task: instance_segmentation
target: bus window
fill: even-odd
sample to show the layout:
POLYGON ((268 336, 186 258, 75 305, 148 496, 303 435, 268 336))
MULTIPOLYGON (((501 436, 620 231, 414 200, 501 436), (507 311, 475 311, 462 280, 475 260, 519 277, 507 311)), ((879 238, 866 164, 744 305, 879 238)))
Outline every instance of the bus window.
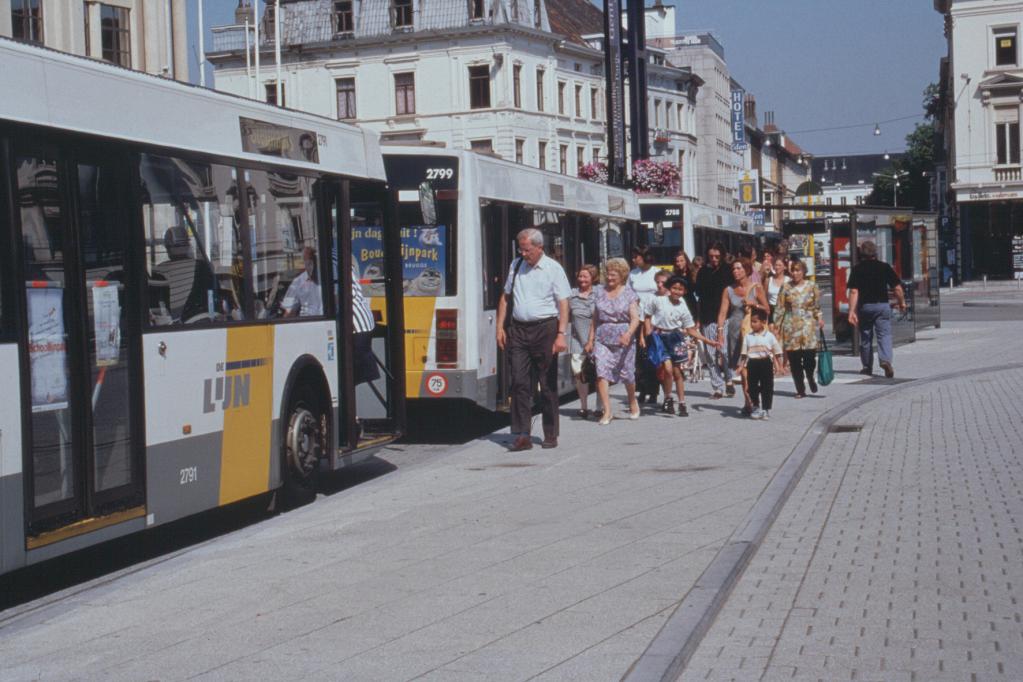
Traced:
MULTIPOLYGON (((439 198, 436 203, 436 224, 424 224, 421 203, 399 203, 398 208, 403 266, 404 297, 453 296, 456 292, 455 246, 454 239, 457 200, 439 198)), ((368 268, 373 269, 380 264, 373 262, 372 253, 382 251, 379 235, 374 242, 356 242, 361 233, 356 229, 353 233, 353 254, 362 269, 368 268)), ((353 228, 359 224, 353 219, 353 228)))
MULTIPOLYGON (((224 166, 193 163, 180 159, 142 154, 140 170, 143 186, 143 211, 149 296, 149 325, 160 326, 245 319, 241 282, 244 268, 239 230, 240 205, 235 170, 224 166)), ((250 196, 249 204, 254 205, 254 197, 250 196)))
POLYGON ((249 213, 249 240, 252 266, 250 276, 254 316, 258 319, 298 316, 321 316, 323 312, 322 286, 319 271, 319 253, 316 224, 317 216, 313 190, 314 179, 302 176, 244 169, 243 176, 246 185, 251 188, 255 201, 249 213))

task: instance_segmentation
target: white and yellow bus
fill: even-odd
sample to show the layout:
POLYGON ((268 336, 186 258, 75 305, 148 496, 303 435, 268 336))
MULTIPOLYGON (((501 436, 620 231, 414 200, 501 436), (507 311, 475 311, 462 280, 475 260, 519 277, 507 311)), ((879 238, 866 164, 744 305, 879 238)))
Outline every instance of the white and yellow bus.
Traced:
POLYGON ((0 42, 0 194, 0 372, 7 395, 0 409, 0 573, 278 488, 306 494, 316 470, 341 468, 401 434, 404 388, 400 255, 377 137, 358 128, 11 41, 0 42), (381 235, 377 269, 360 284, 377 292, 377 318, 368 343, 378 378, 356 386, 353 378, 360 365, 353 349, 352 233, 374 230, 381 235))
MULTIPOLYGON (((574 274, 583 263, 601 264, 609 257, 628 256, 637 235, 640 213, 635 193, 470 152, 429 147, 384 147, 384 160, 390 185, 397 194, 397 210, 404 256, 405 359, 407 396, 411 399, 469 401, 492 411, 506 406, 508 378, 496 344, 496 310, 512 259, 516 256, 515 235, 523 228, 536 226, 544 233, 546 253, 560 262, 574 283, 574 274)), ((564 394, 574 390, 567 353, 560 357, 559 391, 564 394)))

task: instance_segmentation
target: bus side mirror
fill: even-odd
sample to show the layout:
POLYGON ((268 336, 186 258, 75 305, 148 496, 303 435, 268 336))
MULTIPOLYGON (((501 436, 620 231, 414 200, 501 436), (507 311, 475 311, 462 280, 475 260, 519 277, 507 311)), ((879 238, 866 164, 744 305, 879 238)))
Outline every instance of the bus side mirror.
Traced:
POLYGON ((429 181, 424 181, 419 184, 419 198, 423 224, 433 226, 437 224, 436 198, 434 190, 429 181))

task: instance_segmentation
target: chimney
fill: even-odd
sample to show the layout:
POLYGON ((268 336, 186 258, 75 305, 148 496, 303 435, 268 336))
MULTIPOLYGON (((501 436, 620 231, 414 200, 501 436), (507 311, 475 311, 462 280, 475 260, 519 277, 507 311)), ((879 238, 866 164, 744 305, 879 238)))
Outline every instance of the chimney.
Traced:
POLYGON ((238 5, 235 11, 235 25, 243 25, 247 21, 251 26, 254 22, 254 9, 251 4, 251 0, 238 0, 238 5))
POLYGON ((744 110, 746 123, 754 129, 758 128, 756 106, 755 96, 751 94, 747 94, 744 104, 744 110))

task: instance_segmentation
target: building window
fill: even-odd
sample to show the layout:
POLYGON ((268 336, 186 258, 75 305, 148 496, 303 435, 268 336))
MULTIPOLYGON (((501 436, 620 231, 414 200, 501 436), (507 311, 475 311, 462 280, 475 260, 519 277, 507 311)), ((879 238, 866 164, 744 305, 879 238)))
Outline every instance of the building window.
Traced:
POLYGON ((342 78, 336 80, 337 104, 337 118, 340 120, 351 120, 357 118, 355 82, 355 78, 342 78))
POLYGON ((676 104, 677 131, 681 132, 685 132, 684 121, 684 110, 682 104, 676 104))
POLYGON ((285 84, 281 82, 280 93, 281 95, 279 103, 277 100, 277 92, 276 81, 272 81, 265 84, 265 101, 270 104, 283 107, 286 106, 285 88, 285 84))
POLYGON ((513 67, 513 99, 515 108, 521 108, 522 104, 521 99, 521 72, 522 68, 521 64, 515 64, 513 67))
POLYGON ((581 174, 582 167, 585 165, 585 148, 582 146, 577 146, 576 152, 577 154, 577 165, 576 163, 577 171, 577 175, 581 174))
POLYGON ((568 145, 564 144, 559 146, 559 167, 560 173, 567 175, 568 163, 568 145))
POLYGON ((102 58, 113 63, 127 68, 131 68, 131 57, 129 15, 129 9, 100 4, 102 47, 102 58))
POLYGON ((412 0, 392 0, 391 13, 393 28, 409 28, 413 27, 413 7, 412 0))
POLYGON ((538 167, 543 170, 545 170, 547 166, 546 164, 547 156, 547 141, 539 141, 538 146, 538 167))
POLYGON ((536 105, 537 111, 542 112, 545 110, 544 101, 544 84, 545 70, 542 68, 537 68, 536 73, 536 105))
POLYGON ((842 196, 841 198, 840 196, 840 203, 842 206, 846 206, 847 204, 847 198, 846 196, 842 196))
POLYGON ((12 37, 17 40, 42 44, 43 40, 42 0, 12 0, 11 5, 12 37))
POLYGON ((856 195, 855 200, 856 205, 863 205, 864 201, 864 197, 862 196, 857 196, 856 195))
POLYGON ((485 18, 485 4, 484 0, 469 0, 469 11, 471 20, 480 20, 485 18))
POLYGON ((662 104, 661 100, 654 100, 654 125, 657 129, 661 127, 662 113, 662 104))
POLYGON ((478 66, 469 66, 470 109, 488 108, 491 106, 490 99, 490 82, 489 65, 482 65, 478 66))
POLYGON ((340 0, 334 2, 334 22, 335 34, 346 34, 354 32, 354 21, 353 4, 352 0, 340 0))
POLYGON ((518 138, 515 141, 515 162, 521 164, 524 162, 524 146, 525 140, 518 138))
POLYGON ((994 43, 995 61, 995 66, 1016 66, 1018 63, 1017 44, 1017 30, 1014 28, 1002 28, 993 30, 994 43))
POLYGON ((575 109, 574 114, 578 117, 583 117, 582 92, 582 84, 575 84, 575 97, 574 101, 575 109))
POLYGON ((1020 164, 1020 142, 1019 107, 1000 107, 995 109, 996 161, 997 165, 1020 164))
POLYGON ((600 147, 593 147, 591 159, 593 163, 599 162, 600 156, 600 147))
POLYGON ((410 115, 415 113, 415 84, 414 73, 408 72, 395 74, 394 76, 396 103, 396 115, 410 115))
POLYGON ((566 114, 565 107, 565 91, 566 83, 563 81, 559 81, 557 86, 558 106, 558 113, 562 115, 566 114))
POLYGON ((826 199, 825 201, 827 206, 831 206, 832 204, 832 197, 826 197, 826 199))
POLYGON ((599 118, 600 107, 599 89, 591 86, 590 91, 590 112, 591 118, 595 120, 599 118))
POLYGON ((493 153, 493 143, 491 139, 481 139, 477 140, 470 140, 470 149, 475 152, 489 153, 493 153))

